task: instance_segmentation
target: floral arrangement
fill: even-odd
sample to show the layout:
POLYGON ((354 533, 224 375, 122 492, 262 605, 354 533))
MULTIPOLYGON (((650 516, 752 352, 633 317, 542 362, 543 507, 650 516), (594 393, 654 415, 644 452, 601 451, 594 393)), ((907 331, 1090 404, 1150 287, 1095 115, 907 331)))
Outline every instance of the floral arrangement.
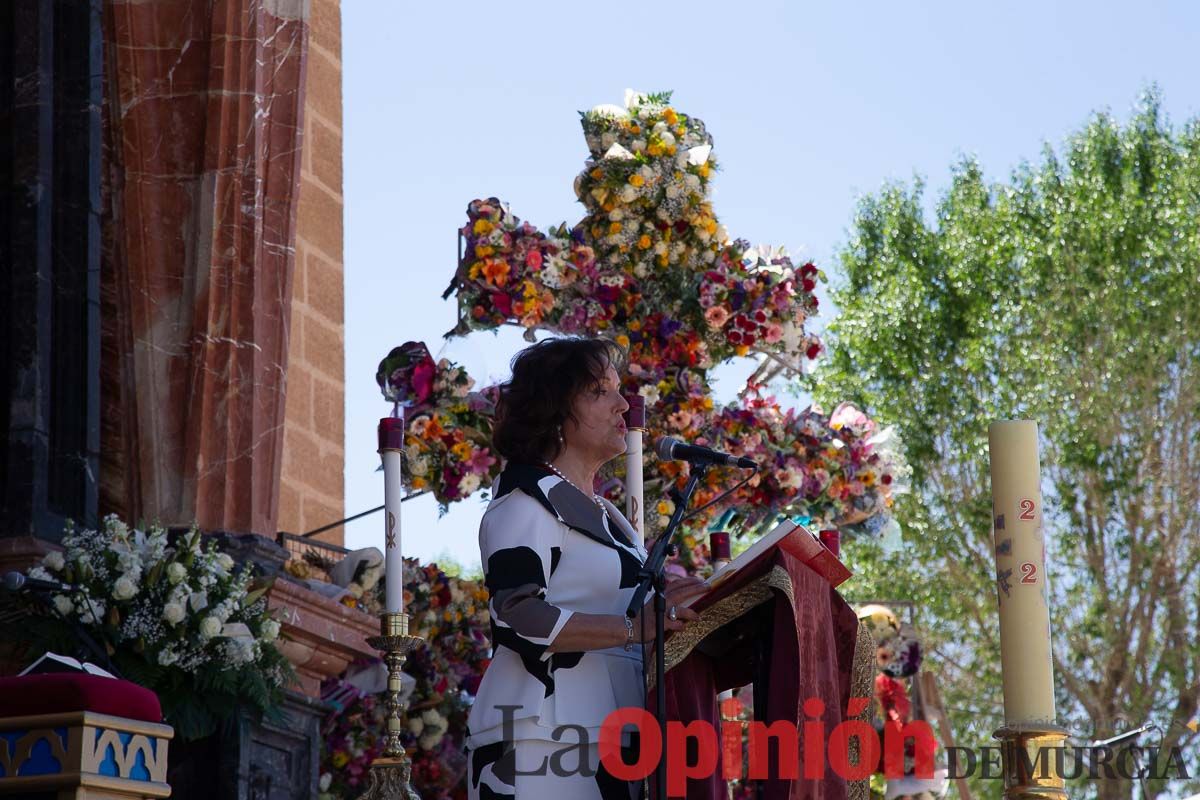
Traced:
POLYGON ((69 523, 62 541, 63 551, 46 554, 42 564, 28 571, 30 576, 78 586, 78 593, 53 595, 52 601, 59 616, 35 619, 32 632, 41 645, 70 650, 77 646, 74 633, 64 620, 78 621, 110 653, 113 663, 124 676, 156 692, 163 704, 164 715, 183 739, 195 739, 211 733, 245 704, 261 713, 271 713, 281 702, 284 687, 293 679, 291 667, 276 646, 281 624, 269 616, 264 595, 270 584, 255 586, 249 567, 239 567, 196 529, 172 539, 162 528, 132 529, 113 515, 107 516, 99 530, 80 529, 69 523))
MULTIPOLYGON (((740 535, 762 530, 785 514, 822 527, 841 527, 850 534, 874 534, 897 527, 890 514, 894 496, 907 487, 908 470, 894 435, 848 404, 827 415, 818 409, 785 410, 761 388, 776 375, 802 376, 824 347, 807 326, 819 309, 816 290, 824 275, 813 263, 794 264, 785 250, 731 238, 711 207, 711 181, 718 167, 712 139, 703 122, 674 108, 670 93, 648 94, 628 91, 623 106, 600 105, 580 115, 589 157, 575 181, 575 194, 587 212, 579 223, 540 230, 517 217, 496 197, 469 203, 459 266, 446 295, 457 294, 460 321, 451 336, 508 325, 571 335, 608 336, 626 349, 630 358, 623 389, 645 397, 650 438, 667 434, 754 458, 768 468, 719 502, 727 477, 713 471, 698 491, 692 508, 713 504, 688 523, 692 543, 701 538, 703 527, 733 508, 740 512, 723 526, 740 535), (758 357, 760 365, 738 402, 714 408, 708 371, 728 358, 758 357)), ((423 346, 411 343, 392 351, 377 375, 386 399, 415 398, 408 420, 406 480, 413 490, 431 489, 443 507, 491 483, 500 466, 489 448, 495 392, 473 393, 469 377, 448 361, 434 365, 423 346)), ((648 455, 644 469, 647 498, 664 496, 668 482, 685 483, 687 465, 659 462, 648 455)), ((620 501, 623 465, 615 465, 595 489, 620 501)), ((650 529, 661 528, 674 508, 665 498, 647 518, 650 529)), ((689 547, 683 561, 693 570, 703 554, 689 547)))
MULTIPOLYGON (((413 764, 413 784, 422 798, 465 798, 465 761, 462 751, 467 715, 489 660, 487 593, 482 583, 448 575, 435 564, 421 566, 414 560, 405 560, 405 607, 416 632, 426 643, 411 654, 404 671, 417 681, 408 704, 405 744, 413 764)), ((362 793, 371 760, 381 753, 385 710, 376 696, 368 695, 351 703, 347 709, 328 718, 324 726, 321 788, 325 798, 352 798, 362 793)), ((383 608, 382 586, 378 586, 357 599, 347 595, 343 602, 373 613, 383 608)))
POLYGON ((407 423, 406 452, 403 467, 404 480, 413 491, 432 491, 444 512, 450 503, 467 497, 480 488, 489 486, 498 471, 499 461, 490 450, 491 422, 495 409, 495 389, 473 392, 474 381, 459 367, 444 359, 435 364, 424 343, 408 342, 392 350, 377 370, 377 381, 385 397, 398 407, 404 405, 407 423))

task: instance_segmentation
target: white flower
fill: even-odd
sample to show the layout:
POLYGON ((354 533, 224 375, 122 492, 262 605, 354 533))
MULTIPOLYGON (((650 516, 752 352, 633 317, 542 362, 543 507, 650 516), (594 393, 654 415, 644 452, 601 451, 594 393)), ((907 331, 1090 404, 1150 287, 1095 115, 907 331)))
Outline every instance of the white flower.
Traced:
POLYGON ((609 219, 612 221, 619 221, 623 219, 624 215, 623 211, 619 208, 614 208, 609 214, 609 219))
POLYGON ((627 184, 620 190, 619 198, 623 203, 632 203, 637 197, 637 189, 631 185, 627 184))
POLYGON ((594 117, 604 117, 618 119, 628 117, 628 111, 620 106, 613 104, 600 104, 593 107, 589 112, 589 116, 594 117))
POLYGON ((616 143, 616 136, 611 132, 606 132, 601 135, 601 148, 606 149, 606 150, 616 143))
POLYGON ((327 792, 332 782, 332 774, 327 772, 320 775, 318 787, 320 792, 327 792))
POLYGON ((216 562, 218 566, 227 571, 232 570, 235 564, 235 563, 231 556, 225 553, 219 553, 216 557, 216 562))
POLYGON ((473 473, 468 473, 462 477, 459 483, 459 490, 461 495, 466 496, 470 495, 478 489, 480 484, 480 480, 479 476, 473 473))
POLYGON ((206 640, 218 635, 222 629, 222 623, 216 616, 207 616, 200 622, 199 630, 201 638, 206 640))
POLYGON ((164 607, 162 616, 164 620, 173 625, 179 624, 185 618, 185 609, 181 604, 173 602, 168 602, 164 607))
POLYGON ((163 666, 168 666, 179 660, 179 654, 172 648, 168 647, 159 651, 157 658, 159 664, 163 666))
POLYGON ((674 135, 667 131, 660 133, 660 138, 663 145, 668 147, 674 145, 676 142, 674 135))
POLYGON ((660 390, 656 384, 648 384, 639 388, 638 392, 645 400, 647 407, 653 407, 660 399, 660 390))
POLYGON ((418 736, 420 735, 424 728, 424 723, 420 717, 413 716, 408 719, 408 726, 409 730, 413 735, 418 736))
POLYGON ((615 143, 606 148, 603 159, 626 160, 630 160, 635 157, 631 152, 619 144, 615 143))
POLYGON ((65 565, 65 561, 61 552, 57 551, 51 551, 42 559, 42 564, 52 570, 57 572, 63 569, 65 565))
POLYGON ((94 624, 103 618, 107 609, 106 603, 102 599, 89 598, 84 602, 80 603, 79 610, 79 618, 82 623, 87 624, 94 624))
POLYGON ((281 627, 279 622, 273 619, 266 619, 261 626, 261 639, 268 642, 277 640, 281 627))
POLYGON ((138 588, 128 575, 122 575, 115 581, 113 589, 113 598, 119 601, 129 599, 137 594, 138 588))
POLYGON ((70 615, 74 610, 74 605, 70 597, 61 594, 54 596, 53 601, 55 608, 61 615, 66 616, 70 615))
POLYGON ((200 591, 189 594, 188 604, 193 612, 198 612, 208 607, 207 593, 204 591, 200 591))
POLYGON ((183 581, 187 573, 186 567, 181 562, 171 562, 166 569, 166 573, 169 583, 174 584, 178 584, 183 581))
POLYGON ((636 138, 631 143, 631 147, 634 153, 641 153, 647 148, 647 143, 645 139, 641 138, 636 138))
POLYGON ((44 568, 41 566, 36 566, 28 570, 27 575, 30 578, 41 580, 54 580, 53 576, 44 568))
POLYGON ((419 746, 425 750, 431 750, 439 745, 445 732, 437 731, 421 735, 418 741, 419 746))

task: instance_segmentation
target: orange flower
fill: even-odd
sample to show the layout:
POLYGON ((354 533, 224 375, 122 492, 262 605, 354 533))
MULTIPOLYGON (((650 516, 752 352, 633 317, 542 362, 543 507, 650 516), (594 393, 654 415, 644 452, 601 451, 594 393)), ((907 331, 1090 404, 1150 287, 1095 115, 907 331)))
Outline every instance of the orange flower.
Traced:
POLYGON ((501 287, 505 285, 510 269, 508 262, 501 260, 488 259, 483 262, 482 272, 486 280, 496 286, 501 287))

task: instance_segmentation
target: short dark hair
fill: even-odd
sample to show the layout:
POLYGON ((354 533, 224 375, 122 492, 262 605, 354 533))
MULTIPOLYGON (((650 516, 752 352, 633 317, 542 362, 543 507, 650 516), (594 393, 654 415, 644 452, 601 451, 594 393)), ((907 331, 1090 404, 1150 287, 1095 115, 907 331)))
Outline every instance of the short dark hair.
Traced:
POLYGON ((603 380, 606 369, 611 366, 619 373, 623 371, 626 361, 625 350, 609 339, 564 337, 544 340, 521 351, 512 361, 512 378, 501 386, 492 438, 494 449, 503 457, 513 462, 532 463, 551 460, 561 453, 560 427, 568 419, 572 419, 572 403, 581 392, 592 388, 603 380))

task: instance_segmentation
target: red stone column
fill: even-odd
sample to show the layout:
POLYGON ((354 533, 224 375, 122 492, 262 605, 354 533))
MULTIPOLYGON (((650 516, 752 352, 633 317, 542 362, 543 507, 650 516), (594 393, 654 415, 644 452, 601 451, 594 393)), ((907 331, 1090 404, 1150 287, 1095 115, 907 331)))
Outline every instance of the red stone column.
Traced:
POLYGON ((305 0, 109 0, 106 6, 106 247, 103 267, 102 442, 101 508, 134 520, 273 535, 276 529, 282 444, 308 26, 305 0))

